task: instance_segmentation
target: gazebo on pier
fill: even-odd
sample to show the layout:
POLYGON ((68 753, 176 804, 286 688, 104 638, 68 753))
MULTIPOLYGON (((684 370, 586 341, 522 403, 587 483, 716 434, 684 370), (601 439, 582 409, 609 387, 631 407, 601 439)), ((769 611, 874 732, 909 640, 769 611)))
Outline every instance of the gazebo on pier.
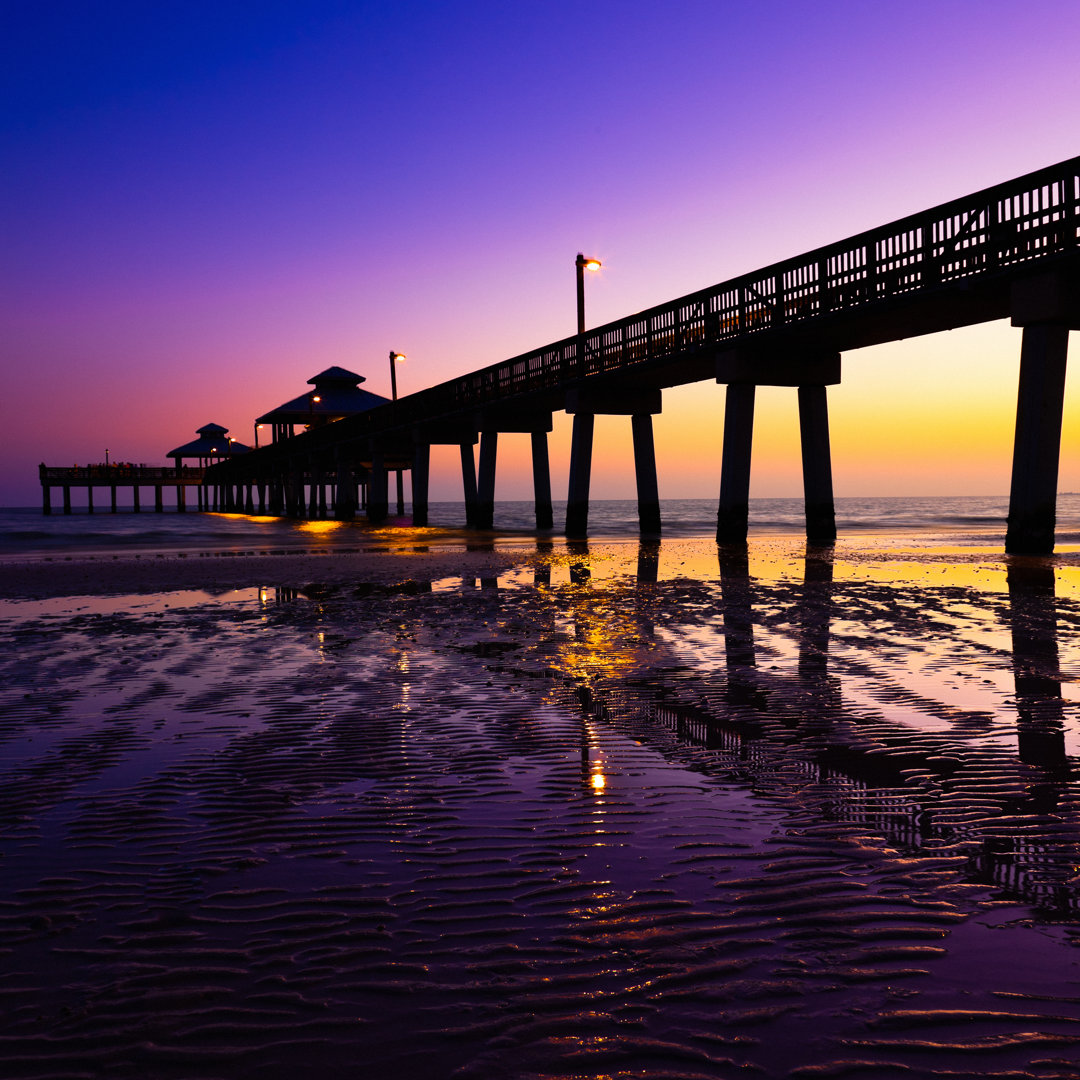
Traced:
POLYGON ((365 381, 364 377, 338 366, 332 366, 306 381, 314 388, 255 419, 257 445, 259 426, 271 425, 271 443, 292 437, 295 426, 300 425, 306 428, 321 426, 389 403, 389 399, 360 388, 359 384, 365 381))
MULTIPOLYGON (((227 460, 235 456, 250 452, 251 448, 229 436, 227 428, 214 423, 209 423, 197 429, 198 438, 169 452, 166 456, 175 460, 178 475, 183 471, 183 463, 185 459, 197 461, 200 470, 219 461, 227 460)), ((219 500, 216 487, 211 490, 201 486, 198 489, 198 507, 200 511, 218 508, 219 500)))

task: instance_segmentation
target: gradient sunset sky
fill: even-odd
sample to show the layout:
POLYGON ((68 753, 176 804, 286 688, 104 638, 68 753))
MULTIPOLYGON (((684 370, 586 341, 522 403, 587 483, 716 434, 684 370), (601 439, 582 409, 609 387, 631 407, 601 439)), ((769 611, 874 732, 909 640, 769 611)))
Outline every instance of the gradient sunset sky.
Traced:
MULTIPOLYGON (((2 256, 0 331, 5 387, 0 506, 38 506, 37 464, 122 460, 155 464, 210 420, 250 443, 253 417, 306 390, 306 379, 333 364, 365 374, 367 390, 389 395, 388 350, 406 352, 398 387, 405 394, 573 333, 575 253, 601 258, 604 270, 587 280, 587 322, 596 325, 1080 153, 1080 3, 1074 0, 588 2, 184 2, 58 2, 4 4, 0 22, 2 256)), ((1020 332, 1001 323, 845 354, 843 384, 830 390, 836 494, 1004 494, 1008 488, 1020 332)), ((724 388, 711 382, 667 392, 655 427, 662 497, 714 497, 718 493, 724 388)), ((752 495, 801 493, 795 390, 759 392, 752 495)), ((629 420, 598 417, 593 492, 597 498, 633 495, 629 420)), ((528 436, 502 436, 496 498, 529 498, 528 436)), ((1080 490, 1080 375, 1068 388, 1060 489, 1080 490)), ((461 498, 455 449, 434 449, 432 499, 461 498)), ((570 421, 558 413, 551 445, 554 496, 565 497, 570 421)))

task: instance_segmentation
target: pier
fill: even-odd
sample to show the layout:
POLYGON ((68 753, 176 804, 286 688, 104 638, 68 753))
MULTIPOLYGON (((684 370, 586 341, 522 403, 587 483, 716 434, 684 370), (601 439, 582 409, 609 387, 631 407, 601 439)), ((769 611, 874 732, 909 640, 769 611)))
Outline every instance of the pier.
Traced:
POLYGON ((1023 330, 1006 549, 1012 554, 1053 551, 1064 383, 1069 331, 1080 328, 1080 157, 1071 159, 556 342, 413 394, 293 435, 279 429, 272 444, 208 466, 206 481, 218 491, 223 509, 351 520, 362 509, 373 523, 389 516, 388 473, 398 472, 398 514, 404 513, 401 473, 411 472, 413 524, 427 525, 430 447, 449 444, 460 448, 466 520, 477 529, 493 525, 498 436, 510 432, 530 434, 536 528, 553 529, 548 442, 554 411, 573 416, 565 535, 587 537, 595 415, 624 415, 631 421, 641 534, 654 537, 662 531, 652 418, 662 411, 663 390, 706 380, 725 386, 723 451, 719 464, 718 543, 745 544, 749 522, 749 494, 756 387, 790 387, 798 398, 807 537, 826 544, 836 537, 827 390, 841 381, 846 354, 861 348, 1005 318, 1023 330))
POLYGON ((112 514, 118 511, 117 499, 118 489, 131 488, 132 508, 136 513, 141 510, 140 489, 146 487, 154 489, 154 512, 164 512, 164 488, 175 487, 177 512, 184 512, 187 507, 187 489, 193 487, 198 491, 198 508, 203 510, 202 491, 206 469, 199 467, 171 467, 119 464, 90 464, 85 466, 57 467, 41 464, 39 468, 43 512, 46 516, 52 513, 52 488, 61 488, 63 514, 72 514, 71 492, 73 488, 85 489, 87 496, 87 511, 92 514, 95 510, 94 488, 106 488, 109 492, 109 509, 112 514))

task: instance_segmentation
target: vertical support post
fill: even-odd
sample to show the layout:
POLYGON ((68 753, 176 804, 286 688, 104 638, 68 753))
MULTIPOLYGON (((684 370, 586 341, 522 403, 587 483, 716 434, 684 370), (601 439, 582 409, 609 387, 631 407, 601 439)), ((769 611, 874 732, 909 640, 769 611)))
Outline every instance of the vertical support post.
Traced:
POLYGON ((494 500, 498 435, 497 431, 489 430, 481 432, 475 527, 489 530, 493 527, 494 511, 494 500))
POLYGON ((245 487, 245 512, 249 515, 253 515, 255 511, 254 496, 254 490, 252 480, 247 480, 245 487))
POLYGON ((63 514, 68 515, 72 514, 71 503, 71 494, 69 485, 63 485, 63 514))
POLYGON ((186 513, 186 487, 183 485, 177 485, 176 490, 176 513, 186 513))
POLYGON ((382 453, 377 450, 373 455, 367 512, 368 521, 375 524, 379 524, 385 521, 388 515, 388 475, 382 453))
POLYGON ((642 413, 631 416, 638 504, 639 530, 642 536, 660 536, 661 522, 652 420, 651 414, 642 413))
POLYGON ((44 484, 42 489, 43 497, 43 515, 49 516, 52 512, 51 501, 51 488, 48 484, 44 484))
POLYGON ((536 529, 547 530, 553 528, 553 516, 547 431, 532 431, 531 436, 532 460, 536 529))
POLYGON ((595 415, 591 412, 576 412, 573 422, 565 533, 568 538, 581 539, 587 537, 591 470, 591 462, 595 415))
POLYGON ((746 542, 748 527, 748 506, 753 422, 756 387, 752 384, 733 383, 728 385, 726 395, 721 474, 721 484, 717 523, 717 543, 722 544, 742 544, 746 542))
POLYGON ((799 386, 798 391, 806 531, 807 539, 814 543, 832 543, 836 538, 835 509, 832 480, 830 441, 826 386, 799 386))
POLYGON ((141 511, 140 496, 140 490, 138 484, 133 484, 133 510, 137 513, 141 511))
POLYGON ((163 505, 163 486, 159 484, 154 487, 155 495, 155 512, 162 513, 164 508, 163 505))
POLYGON ((114 514, 117 513, 117 486, 113 483, 110 487, 110 512, 114 514))
POLYGON ((93 489, 93 485, 89 483, 87 487, 88 497, 88 514, 93 514, 94 510, 93 489))
POLYGON ((475 525, 477 512, 477 482, 475 460, 472 444, 462 443, 460 447, 460 453, 462 468, 465 508, 466 512, 466 524, 470 526, 475 525))
POLYGON ((259 515, 265 515, 267 511, 267 497, 266 482, 264 478, 257 481, 258 505, 258 511, 259 515))
MULTIPOLYGON (((339 520, 349 521, 354 520, 358 506, 356 479, 352 465, 343 452, 339 450, 337 457, 337 497, 335 503, 335 517, 339 520)), ((260 488, 260 503, 261 501, 261 486, 260 488)))
POLYGON ((1036 322, 1023 328, 1016 423, 1006 544, 1006 552, 1013 554, 1049 554, 1053 552, 1056 520, 1056 499, 1067 352, 1069 330, 1067 326, 1036 322))
POLYGON ((403 468, 395 470, 396 486, 396 512, 399 517, 404 515, 405 510, 404 489, 403 476, 404 472, 403 468))
POLYGON ((423 442, 416 442, 414 449, 414 457, 411 477, 412 495, 412 525, 417 526, 427 526, 429 518, 429 485, 430 463, 430 444, 423 442))

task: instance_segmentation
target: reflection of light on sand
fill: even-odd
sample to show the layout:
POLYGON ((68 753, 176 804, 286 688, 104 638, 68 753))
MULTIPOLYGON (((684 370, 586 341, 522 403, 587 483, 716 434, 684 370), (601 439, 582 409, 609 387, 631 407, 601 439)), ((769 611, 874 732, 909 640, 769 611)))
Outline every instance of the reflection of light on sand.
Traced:
POLYGON ((598 764, 594 766, 594 771, 591 776, 590 781, 590 785, 594 791, 601 792, 606 786, 606 779, 604 775, 601 771, 596 771, 602 767, 598 764))
POLYGON ((317 537, 327 537, 331 534, 348 527, 346 522, 333 520, 313 520, 296 522, 297 532, 317 537))
POLYGON ((410 674, 411 670, 410 655, 409 650, 402 650, 397 653, 395 667, 401 678, 398 684, 400 692, 400 699, 393 707, 404 711, 411 711, 410 699, 411 695, 411 685, 410 674))

